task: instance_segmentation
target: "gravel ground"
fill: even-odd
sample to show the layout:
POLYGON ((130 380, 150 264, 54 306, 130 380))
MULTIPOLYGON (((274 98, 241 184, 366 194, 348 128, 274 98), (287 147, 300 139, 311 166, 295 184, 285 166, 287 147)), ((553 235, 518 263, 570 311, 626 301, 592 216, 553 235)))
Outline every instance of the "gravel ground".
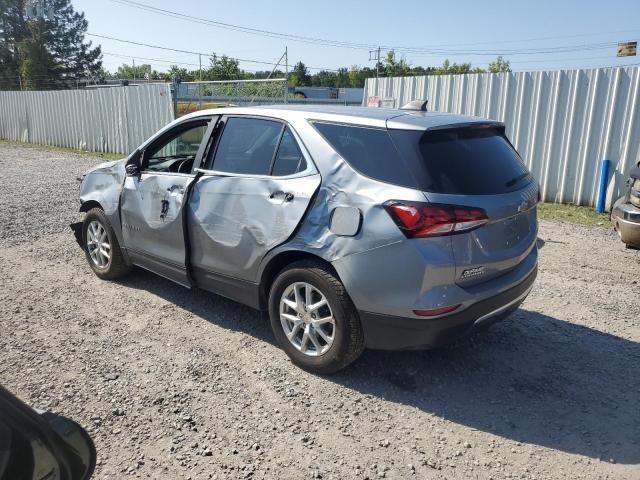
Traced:
POLYGON ((190 291, 140 270, 120 282, 103 282, 93 275, 66 225, 77 218, 77 175, 101 159, 0 143, 2 202, 0 217, 0 382, 27 402, 69 416, 87 427, 96 444, 99 458, 95 478, 194 478, 335 478, 425 478, 470 479, 532 478, 640 479, 640 289, 638 282, 639 251, 626 250, 611 231, 542 221, 540 275, 532 294, 513 317, 476 337, 444 349, 421 352, 366 352, 353 366, 326 379, 295 368, 274 344, 268 324, 257 312, 202 291, 190 291))

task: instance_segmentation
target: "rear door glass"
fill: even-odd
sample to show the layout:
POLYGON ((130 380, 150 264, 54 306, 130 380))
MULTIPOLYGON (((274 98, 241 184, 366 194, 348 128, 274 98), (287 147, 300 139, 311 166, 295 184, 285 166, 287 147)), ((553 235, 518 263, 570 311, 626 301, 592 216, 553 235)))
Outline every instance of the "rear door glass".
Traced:
POLYGON ((416 188, 417 184, 410 170, 404 166, 404 162, 394 145, 386 129, 316 122, 314 126, 340 155, 356 170, 369 177, 389 183, 416 188))
POLYGON ((279 146, 273 168, 272 175, 277 176, 283 176, 295 174, 305 170, 306 168, 306 162, 298 145, 297 142, 288 126, 285 130, 279 146))
POLYGON ((213 169, 222 172, 253 175, 268 175, 270 170, 282 131, 283 125, 278 122, 261 119, 232 117, 227 120, 217 147, 213 164, 213 169))

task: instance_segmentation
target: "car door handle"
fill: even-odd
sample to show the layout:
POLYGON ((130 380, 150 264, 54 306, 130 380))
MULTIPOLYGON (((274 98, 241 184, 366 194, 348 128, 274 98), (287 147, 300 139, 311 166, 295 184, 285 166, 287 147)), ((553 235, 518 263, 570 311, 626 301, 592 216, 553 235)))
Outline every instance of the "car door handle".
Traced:
POLYGON ((284 192, 279 190, 279 191, 272 192, 269 197, 271 199, 282 199, 284 203, 285 202, 289 202, 293 200, 295 198, 294 197, 293 193, 288 192, 284 192))

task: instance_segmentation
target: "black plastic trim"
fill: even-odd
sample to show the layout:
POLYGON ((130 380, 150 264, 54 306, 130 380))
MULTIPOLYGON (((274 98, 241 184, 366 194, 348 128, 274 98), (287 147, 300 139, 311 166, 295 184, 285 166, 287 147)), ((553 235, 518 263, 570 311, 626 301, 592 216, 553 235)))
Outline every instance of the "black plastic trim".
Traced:
POLYGON ((256 309, 260 309, 260 291, 258 283, 248 281, 210 271, 199 267, 192 266, 190 269, 194 282, 198 287, 256 309))
POLYGON ((424 349, 436 347, 450 342, 505 318, 516 310, 525 298, 537 275, 537 265, 522 282, 512 288, 492 297, 478 302, 460 312, 433 319, 427 318, 410 318, 386 315, 363 311, 359 312, 367 348, 386 350, 424 349), (487 318, 476 324, 477 320, 511 302, 515 302, 507 308, 487 318))

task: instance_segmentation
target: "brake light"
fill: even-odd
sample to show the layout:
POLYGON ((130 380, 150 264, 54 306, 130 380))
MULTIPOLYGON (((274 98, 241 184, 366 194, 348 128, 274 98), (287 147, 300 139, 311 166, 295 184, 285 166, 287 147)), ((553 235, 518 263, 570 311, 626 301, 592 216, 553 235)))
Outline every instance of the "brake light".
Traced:
POLYGON ((393 201, 385 202, 384 207, 398 226, 408 238, 443 236, 470 231, 487 223, 488 219, 485 211, 481 208, 444 204, 403 201, 393 201))

